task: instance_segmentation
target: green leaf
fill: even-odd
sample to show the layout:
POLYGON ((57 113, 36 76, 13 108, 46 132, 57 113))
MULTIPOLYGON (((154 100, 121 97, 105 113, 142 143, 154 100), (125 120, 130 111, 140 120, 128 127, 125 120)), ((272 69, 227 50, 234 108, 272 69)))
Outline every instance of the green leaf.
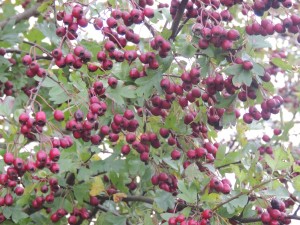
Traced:
POLYGON ((74 190, 74 194, 76 199, 79 203, 83 203, 84 200, 88 201, 89 199, 88 195, 89 196, 88 192, 89 194, 90 184, 88 183, 81 183, 83 184, 78 184, 74 185, 73 190, 74 190))
POLYGON ((248 34, 247 39, 248 39, 247 43, 251 49, 252 48, 256 49, 263 48, 270 48, 272 47, 270 43, 267 40, 266 42, 266 38, 260 35, 253 35, 249 36, 248 34))
POLYGON ((2 212, 5 217, 5 218, 9 219, 11 216, 13 212, 13 211, 12 207, 5 207, 2 212))
POLYGON ((52 43, 56 46, 58 46, 60 41, 60 39, 56 34, 56 28, 54 23, 47 23, 44 19, 43 23, 39 23, 36 25, 39 30, 43 33, 45 37, 49 38, 51 42, 52 43))
POLYGON ((292 184, 293 182, 293 187, 296 188, 294 189, 300 192, 300 176, 297 176, 292 179, 293 180, 292 184))
POLYGON ((214 106, 217 108, 229 108, 229 106, 230 106, 235 102, 237 95, 238 94, 235 94, 225 98, 218 93, 217 94, 217 104, 214 106))
POLYGON ((284 70, 292 70, 293 68, 290 62, 284 61, 283 59, 279 58, 272 58, 271 62, 278 67, 284 70))
POLYGON ((162 190, 158 190, 156 193, 156 197, 155 197, 154 201, 157 206, 164 211, 165 211, 169 208, 173 208, 175 203, 175 200, 172 194, 168 192, 162 190))
POLYGON ((67 94, 64 89, 63 89, 58 85, 53 87, 49 90, 49 96, 50 96, 49 100, 53 102, 55 104, 60 104, 65 102, 69 100, 71 97, 67 95, 67 94))
POLYGON ((236 123, 236 117, 234 112, 225 112, 222 117, 221 124, 223 127, 234 126, 236 123))
POLYGON ((264 76, 265 72, 265 70, 263 66, 257 63, 253 63, 253 67, 252 72, 255 74, 259 76, 264 76))
POLYGON ((107 223, 113 225, 126 225, 126 220, 128 219, 124 216, 117 216, 111 213, 106 213, 105 218, 106 223, 105 224, 107 224, 107 223))
POLYGON ((178 50, 179 53, 183 56, 187 58, 190 58, 194 56, 197 50, 192 44, 188 43, 184 43, 178 50))
POLYGON ((178 189, 179 189, 181 193, 178 194, 178 197, 184 200, 189 203, 196 203, 197 199, 197 192, 196 188, 192 185, 193 186, 187 187, 184 182, 185 181, 179 180, 178 183, 178 189))
POLYGON ((243 70, 242 65, 238 64, 233 64, 235 65, 232 65, 224 69, 223 72, 227 74, 228 75, 235 75, 233 76, 240 74, 242 71, 243 70))
POLYGON ((248 196, 247 195, 243 195, 241 196, 240 197, 229 202, 222 207, 225 207, 227 210, 228 214, 234 214, 234 213, 238 207, 242 208, 247 204, 248 200, 248 196))
POLYGON ((289 160, 289 153, 280 148, 278 148, 274 150, 274 155, 272 158, 270 155, 266 155, 265 158, 265 159, 267 163, 270 167, 273 170, 271 171, 281 170, 285 169, 291 166, 292 164, 289 160))
POLYGON ((201 57, 196 61, 200 64, 201 70, 201 74, 200 72, 201 77, 203 77, 204 78, 209 76, 210 72, 210 62, 209 57, 207 57, 203 56, 205 57, 201 57))
POLYGON ((145 99, 149 99, 148 98, 152 93, 153 88, 154 88, 155 86, 156 90, 161 90, 160 83, 160 82, 162 78, 162 73, 159 71, 155 71, 151 72, 151 70, 147 70, 147 73, 148 75, 144 77, 136 79, 135 82, 138 86, 138 87, 136 90, 137 96, 142 97, 145 99))
POLYGON ((250 86, 252 82, 252 76, 250 71, 243 70, 238 74, 237 74, 233 77, 232 81, 235 86, 242 86, 240 85, 244 84, 248 86, 250 86))
POLYGON ((72 84, 77 90, 82 91, 86 91, 87 93, 86 89, 86 85, 84 81, 82 79, 82 77, 81 77, 79 72, 74 72, 70 74, 69 78, 72 83, 72 84))
POLYGON ((11 96, 6 96, 4 100, 0 100, 0 115, 9 116, 11 115, 9 114, 11 114, 14 107, 15 98, 11 96))
POLYGON ((113 75, 123 81, 131 81, 131 79, 129 75, 130 68, 128 62, 124 61, 124 62, 116 64, 115 63, 111 72, 113 75))
POLYGON ((151 218, 150 213, 146 213, 148 214, 145 214, 144 219, 144 223, 142 224, 147 225, 154 225, 154 224, 151 218))
POLYGON ((22 208, 14 208, 14 209, 12 213, 12 219, 17 225, 20 220, 30 217, 27 214, 22 211, 22 208))

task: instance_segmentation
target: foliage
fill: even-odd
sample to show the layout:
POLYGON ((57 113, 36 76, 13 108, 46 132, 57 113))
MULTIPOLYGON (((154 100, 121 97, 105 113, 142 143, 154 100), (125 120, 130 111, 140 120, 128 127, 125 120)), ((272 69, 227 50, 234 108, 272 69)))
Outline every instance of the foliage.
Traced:
POLYGON ((0 223, 7 224, 111 224, 115 225, 142 224, 146 225, 167 224, 171 225, 240 224, 287 224, 299 220, 300 182, 299 133, 291 133, 299 128, 299 58, 298 49, 300 21, 298 3, 287 0, 280 1, 172 0, 167 4, 150 0, 109 1, 17 0, 2 1, 0 16, 0 144, 0 223))

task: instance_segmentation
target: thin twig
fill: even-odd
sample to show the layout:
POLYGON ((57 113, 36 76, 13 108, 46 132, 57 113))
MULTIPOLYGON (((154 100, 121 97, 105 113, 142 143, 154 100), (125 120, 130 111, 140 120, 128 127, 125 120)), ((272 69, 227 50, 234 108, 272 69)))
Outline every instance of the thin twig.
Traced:
POLYGON ((35 15, 39 13, 38 10, 39 6, 41 5, 43 1, 42 1, 35 4, 30 8, 22 13, 16 15, 6 19, 6 20, 0 22, 0 29, 3 29, 8 22, 12 20, 16 21, 15 22, 15 24, 21 21, 21 20, 25 20, 30 18, 30 17, 35 15))
POLYGON ((188 2, 188 0, 182 0, 179 6, 171 27, 172 33, 170 37, 169 36, 169 40, 174 40, 176 36, 179 24, 181 19, 182 19, 184 12, 185 9, 188 2))
MULTIPOLYGON (((6 53, 22 54, 26 54, 27 52, 15 49, 5 49, 6 53)), ((36 58, 36 60, 44 59, 46 60, 50 60, 53 58, 49 56, 47 56, 37 55, 36 58)))

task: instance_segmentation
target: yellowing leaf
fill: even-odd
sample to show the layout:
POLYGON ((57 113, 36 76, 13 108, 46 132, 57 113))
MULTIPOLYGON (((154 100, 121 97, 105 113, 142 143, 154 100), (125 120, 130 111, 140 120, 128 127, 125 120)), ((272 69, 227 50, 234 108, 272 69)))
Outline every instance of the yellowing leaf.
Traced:
POLYGON ((128 196, 124 193, 117 193, 113 195, 113 198, 114 202, 118 203, 118 202, 122 201, 122 199, 127 197, 128 196))
POLYGON ((97 161, 101 160, 100 156, 96 154, 94 154, 91 158, 92 161, 97 161))
POLYGON ((95 196, 99 194, 105 190, 104 185, 100 176, 97 176, 93 178, 92 186, 91 187, 90 194, 91 196, 95 196))

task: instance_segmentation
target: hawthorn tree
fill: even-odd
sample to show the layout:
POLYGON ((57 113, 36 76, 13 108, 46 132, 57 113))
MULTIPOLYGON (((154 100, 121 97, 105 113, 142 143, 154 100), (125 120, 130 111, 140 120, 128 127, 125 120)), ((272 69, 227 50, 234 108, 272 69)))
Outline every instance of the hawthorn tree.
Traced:
POLYGON ((299 60, 298 49, 300 21, 299 4, 290 0, 173 0, 169 2, 149 0, 109 1, 86 0, 82 1, 64 0, 17 0, 2 1, 0 15, 0 133, 1 137, 0 184, 0 224, 59 224, 152 225, 261 224, 270 225, 289 224, 300 219, 300 162, 297 141, 299 134, 290 134, 299 122, 299 60))

